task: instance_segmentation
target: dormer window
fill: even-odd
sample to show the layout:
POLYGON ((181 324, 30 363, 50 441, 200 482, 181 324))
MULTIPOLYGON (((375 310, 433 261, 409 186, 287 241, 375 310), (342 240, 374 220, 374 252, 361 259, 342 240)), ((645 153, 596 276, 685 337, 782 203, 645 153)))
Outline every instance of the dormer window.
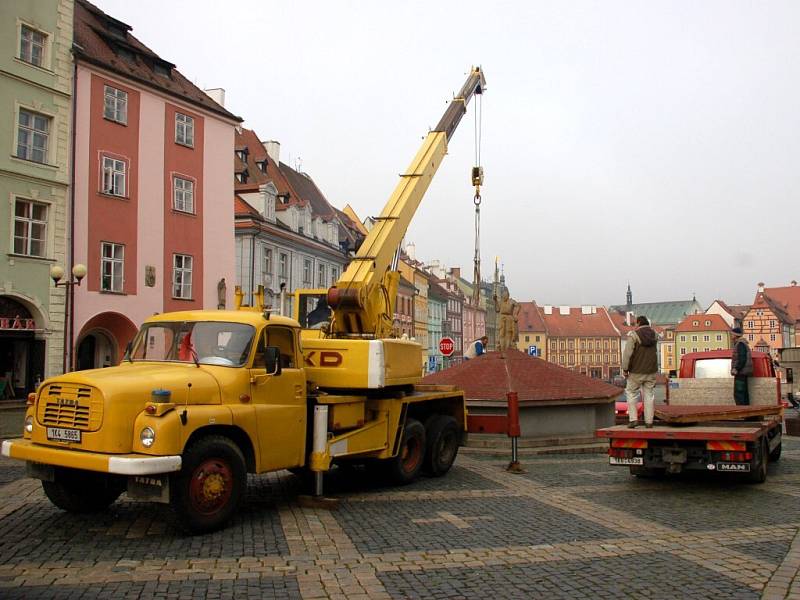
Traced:
POLYGON ((261 160, 263 161, 258 161, 257 160, 256 165, 258 168, 262 173, 266 173, 266 160, 261 160))
POLYGON ((246 162, 246 157, 247 155, 246 150, 237 150, 236 153, 237 156, 241 161, 246 162))
POLYGON ((240 172, 235 174, 235 175, 237 182, 242 183, 247 183, 248 176, 247 171, 244 171, 240 172))
POLYGON ((121 57, 130 62, 134 62, 135 58, 134 53, 127 48, 119 46, 116 49, 116 54, 121 57))
POLYGON ((154 72, 158 75, 163 77, 170 78, 171 76, 171 69, 164 64, 156 63, 154 66, 154 72))

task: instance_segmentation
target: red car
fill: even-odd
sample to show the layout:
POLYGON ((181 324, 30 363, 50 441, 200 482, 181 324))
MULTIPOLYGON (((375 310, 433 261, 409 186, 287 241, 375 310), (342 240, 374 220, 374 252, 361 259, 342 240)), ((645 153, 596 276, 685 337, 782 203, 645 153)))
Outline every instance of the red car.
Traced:
MULTIPOLYGON (((615 403, 615 422, 618 424, 627 423, 629 419, 628 414, 628 405, 624 394, 619 397, 615 403)), ((637 420, 643 420, 643 403, 641 399, 636 403, 637 411, 637 420)))

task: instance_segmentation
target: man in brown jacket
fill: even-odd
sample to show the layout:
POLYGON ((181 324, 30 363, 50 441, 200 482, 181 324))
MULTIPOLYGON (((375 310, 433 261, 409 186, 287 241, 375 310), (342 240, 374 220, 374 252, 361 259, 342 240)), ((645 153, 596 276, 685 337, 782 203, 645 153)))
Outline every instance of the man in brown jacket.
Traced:
POLYGON ((628 427, 634 428, 638 425, 637 414, 637 401, 643 389, 645 426, 649 428, 653 426, 654 414, 654 390, 658 368, 657 349, 657 334, 649 325, 648 319, 643 315, 636 318, 637 328, 629 333, 622 359, 623 374, 627 379, 625 392, 627 397, 629 421, 628 427))

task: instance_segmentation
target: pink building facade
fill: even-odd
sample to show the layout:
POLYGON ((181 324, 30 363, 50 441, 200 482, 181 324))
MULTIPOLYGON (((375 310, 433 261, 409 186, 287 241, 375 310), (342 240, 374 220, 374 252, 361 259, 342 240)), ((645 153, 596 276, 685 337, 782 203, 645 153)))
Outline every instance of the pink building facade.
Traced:
POLYGON ((241 121, 185 79, 170 63, 164 61, 130 35, 130 27, 110 17, 83 0, 77 0, 76 11, 77 66, 75 88, 75 171, 72 263, 87 265, 87 277, 75 291, 71 340, 73 352, 70 362, 73 368, 95 368, 117 363, 142 320, 155 313, 178 310, 209 309, 231 304, 235 279, 234 216, 229 200, 233 193, 231 167, 235 127, 241 121))

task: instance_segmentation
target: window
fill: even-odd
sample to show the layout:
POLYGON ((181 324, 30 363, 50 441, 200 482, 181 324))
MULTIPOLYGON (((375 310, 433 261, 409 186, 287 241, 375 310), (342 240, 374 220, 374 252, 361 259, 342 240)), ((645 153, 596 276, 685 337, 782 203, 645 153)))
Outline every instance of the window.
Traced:
MULTIPOLYGON (((337 267, 332 267, 331 274, 331 284, 334 285, 336 284, 339 278, 339 271, 337 267)), ((455 312, 459 312, 461 311, 456 308, 452 311, 455 312)))
POLYGON ((696 342, 698 339, 697 335, 692 335, 691 337, 691 341, 696 342))
POLYGON ((177 211, 189 213, 194 213, 193 190, 194 182, 190 180, 178 177, 174 177, 173 182, 173 208, 177 211))
POLYGON ((101 291, 123 293, 124 273, 124 245, 115 243, 103 242, 101 245, 101 291))
POLYGON ((22 24, 20 39, 20 59, 36 66, 42 67, 44 62, 45 45, 47 36, 43 33, 22 24))
POLYGON ((174 254, 173 281, 173 297, 183 299, 192 299, 192 275, 193 257, 188 255, 174 254))
POLYGON ((270 289, 272 285, 273 263, 273 257, 272 250, 266 247, 263 249, 262 262, 262 283, 266 288, 270 289))
POLYGON ((704 335, 703 337, 703 341, 705 342, 709 342, 710 340, 710 336, 708 335, 704 335))
POLYGON ((775 342, 776 340, 776 334, 770 334, 770 340, 771 342, 775 342))
POLYGON ((754 321, 750 320, 749 319, 747 327, 752 329, 754 326, 754 321))
POLYGON ((176 113, 175 118, 175 142, 182 145, 193 147, 194 143, 194 118, 180 113, 176 113))
POLYGON ((706 320, 705 322, 705 326, 711 326, 711 322, 710 320, 706 320))
POLYGON ((280 253, 279 258, 279 270, 278 275, 281 282, 286 283, 288 276, 288 255, 284 253, 280 253))
POLYGON ((568 346, 570 350, 574 349, 574 341, 569 339, 568 346))
POLYGON ((325 287, 326 283, 326 266, 323 264, 318 264, 318 287, 325 287))
POLYGON ((748 334, 748 341, 754 341, 754 334, 748 334))
POLYGON ((695 320, 692 323, 693 326, 696 327, 699 325, 699 321, 695 320))
POLYGON ((107 194, 124 197, 126 192, 126 164, 124 161, 104 156, 103 159, 103 186, 102 191, 107 194))
POLYGON ((693 347, 692 350, 692 352, 698 352, 698 351, 697 347, 693 347))
POLYGON ((128 96, 127 92, 115 88, 107 85, 104 88, 104 118, 123 124, 127 124, 127 102, 128 96))
POLYGON ((681 355, 685 355, 686 353, 686 348, 681 347, 680 349, 680 353, 681 355))
POLYGON ((681 342, 685 342, 686 340, 686 336, 681 334, 680 339, 681 342))
POLYGON ((19 114, 17 136, 17 146, 16 157, 40 163, 47 163, 48 145, 49 132, 51 119, 47 116, 22 109, 20 109, 19 114))
POLYGON ((539 335, 535 336, 535 342, 540 342, 540 336, 539 335))
POLYGON ((588 343, 588 348, 589 350, 593 350, 593 343, 594 342, 590 341, 588 343))
POLYGON ((303 268, 303 284, 307 286, 311 286, 312 282, 311 269, 312 271, 312 263, 310 259, 304 259, 303 268))
POLYGON ((530 337, 531 336, 527 335, 525 337, 525 342, 529 342, 530 341, 530 337))
POLYGON ((722 336, 721 334, 717 334, 716 337, 716 341, 722 341, 722 336))
POLYGON ((17 199, 15 203, 14 232, 13 253, 22 255, 44 257, 46 250, 47 205, 26 200, 17 199))
POLYGON ((770 320, 769 323, 770 330, 771 329, 775 328, 775 320, 770 320))

